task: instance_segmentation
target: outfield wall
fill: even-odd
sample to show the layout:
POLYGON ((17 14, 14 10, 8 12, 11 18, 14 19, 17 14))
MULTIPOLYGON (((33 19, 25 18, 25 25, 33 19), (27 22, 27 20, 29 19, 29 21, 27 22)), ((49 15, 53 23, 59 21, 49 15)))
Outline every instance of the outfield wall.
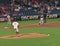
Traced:
MULTIPOLYGON (((22 16, 15 16, 11 17, 11 21, 15 20, 13 19, 20 20, 35 20, 40 19, 38 18, 42 15, 28 15, 30 16, 26 15, 28 16, 24 15, 20 15, 22 16)), ((56 18, 60 18, 59 15, 60 17, 60 15, 54 14, 49 14, 51 15, 47 15, 47 18, 51 19, 56 18)), ((7 21, 7 17, 6 16, 4 17, 3 15, 1 18, 0 16, 0 21, 7 21)))

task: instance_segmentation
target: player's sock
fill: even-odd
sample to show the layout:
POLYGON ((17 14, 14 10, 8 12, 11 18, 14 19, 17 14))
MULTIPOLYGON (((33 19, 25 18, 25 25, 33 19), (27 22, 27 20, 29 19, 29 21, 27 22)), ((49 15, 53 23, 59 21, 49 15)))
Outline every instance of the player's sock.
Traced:
POLYGON ((19 36, 19 32, 16 32, 16 36, 19 36))

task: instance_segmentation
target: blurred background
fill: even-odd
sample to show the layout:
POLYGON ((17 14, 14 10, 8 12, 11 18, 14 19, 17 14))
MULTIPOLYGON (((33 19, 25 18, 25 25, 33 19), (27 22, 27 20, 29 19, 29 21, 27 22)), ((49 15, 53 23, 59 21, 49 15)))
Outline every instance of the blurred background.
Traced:
POLYGON ((60 0, 0 0, 0 21, 7 21, 7 17, 6 19, 7 15, 8 14, 9 14, 11 18, 11 21, 15 20, 13 19, 22 20, 29 20, 38 19, 40 15, 44 14, 44 12, 41 12, 46 8, 48 10, 45 11, 47 15, 47 17, 45 17, 50 19, 51 18, 60 18, 60 0))

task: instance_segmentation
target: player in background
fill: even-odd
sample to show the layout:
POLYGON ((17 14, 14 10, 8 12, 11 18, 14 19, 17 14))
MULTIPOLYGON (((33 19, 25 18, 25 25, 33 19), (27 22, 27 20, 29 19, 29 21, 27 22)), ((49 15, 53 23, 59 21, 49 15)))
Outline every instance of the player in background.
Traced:
POLYGON ((15 19, 12 24, 14 29, 16 33, 16 36, 20 35, 19 34, 19 24, 15 19))
POLYGON ((44 19, 42 14, 39 21, 39 25, 42 24, 44 24, 44 19))
POLYGON ((43 12, 44 8, 42 6, 39 12, 40 15, 39 20, 39 25, 42 24, 44 24, 44 19, 43 12))
POLYGON ((7 14, 7 18, 8 24, 11 24, 11 19, 9 14, 7 14))

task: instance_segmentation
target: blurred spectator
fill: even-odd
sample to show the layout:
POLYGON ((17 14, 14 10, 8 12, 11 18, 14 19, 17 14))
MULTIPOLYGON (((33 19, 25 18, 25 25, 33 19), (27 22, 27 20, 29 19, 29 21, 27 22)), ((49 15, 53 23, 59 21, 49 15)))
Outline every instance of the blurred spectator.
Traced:
POLYGON ((7 16, 6 12, 5 14, 4 12, 3 16, 7 16))
POLYGON ((17 8, 15 8, 15 11, 19 11, 20 10, 17 6, 17 8))

